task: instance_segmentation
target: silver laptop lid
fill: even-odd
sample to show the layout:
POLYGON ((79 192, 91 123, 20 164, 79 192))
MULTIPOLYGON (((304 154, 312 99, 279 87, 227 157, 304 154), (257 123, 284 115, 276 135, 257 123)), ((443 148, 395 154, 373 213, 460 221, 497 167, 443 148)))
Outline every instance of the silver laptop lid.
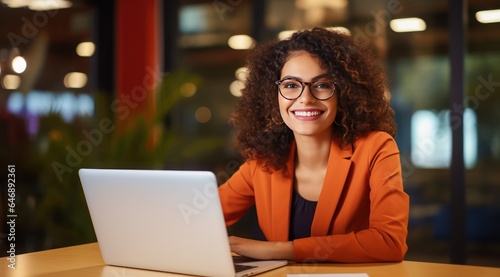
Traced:
POLYGON ((234 269, 225 224, 218 194, 215 175, 211 172, 203 171, 137 170, 93 169, 81 169, 79 173, 97 238, 104 260, 107 264, 122 266, 205 276, 235 276, 234 269))

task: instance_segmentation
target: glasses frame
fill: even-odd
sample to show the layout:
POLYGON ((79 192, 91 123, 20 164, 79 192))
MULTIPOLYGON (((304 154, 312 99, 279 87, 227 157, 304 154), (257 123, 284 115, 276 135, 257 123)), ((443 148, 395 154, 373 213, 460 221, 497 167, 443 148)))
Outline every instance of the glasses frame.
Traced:
POLYGON ((329 82, 333 84, 333 89, 331 94, 329 97, 322 99, 318 98, 313 92, 311 88, 312 84, 319 82, 320 81, 304 82, 299 80, 295 78, 291 78, 289 77, 279 80, 275 81, 275 83, 278 87, 279 92, 282 97, 288 100, 295 100, 299 98, 301 96, 305 89, 306 85, 309 87, 309 91, 312 96, 316 99, 320 101, 325 101, 333 97, 334 96, 337 89, 337 83, 334 81, 326 81, 324 82, 329 82), (302 88, 301 92, 299 93, 297 97, 293 98, 285 97, 281 91, 280 87, 281 83, 282 83, 287 80, 293 80, 298 82, 301 84, 302 88))

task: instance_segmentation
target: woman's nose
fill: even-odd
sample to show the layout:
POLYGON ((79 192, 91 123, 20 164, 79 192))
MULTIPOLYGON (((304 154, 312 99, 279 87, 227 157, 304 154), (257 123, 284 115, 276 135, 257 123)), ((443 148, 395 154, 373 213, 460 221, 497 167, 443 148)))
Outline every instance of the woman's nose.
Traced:
POLYGON ((299 98, 299 101, 302 102, 313 102, 315 99, 316 98, 312 95, 311 86, 308 84, 306 84, 302 93, 299 98))

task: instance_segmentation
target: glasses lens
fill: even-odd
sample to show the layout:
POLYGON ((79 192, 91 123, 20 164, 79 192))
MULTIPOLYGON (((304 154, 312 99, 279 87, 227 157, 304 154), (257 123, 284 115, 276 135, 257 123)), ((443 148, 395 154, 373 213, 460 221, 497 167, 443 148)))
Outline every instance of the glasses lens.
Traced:
POLYGON ((311 91, 312 93, 316 98, 321 100, 330 98, 333 94, 335 88, 333 82, 329 81, 317 81, 311 85, 311 91))
POLYGON ((302 85, 299 81, 291 79, 286 79, 288 80, 283 80, 279 85, 280 93, 281 91, 282 96, 288 99, 294 99, 298 97, 301 94, 302 90, 302 85))

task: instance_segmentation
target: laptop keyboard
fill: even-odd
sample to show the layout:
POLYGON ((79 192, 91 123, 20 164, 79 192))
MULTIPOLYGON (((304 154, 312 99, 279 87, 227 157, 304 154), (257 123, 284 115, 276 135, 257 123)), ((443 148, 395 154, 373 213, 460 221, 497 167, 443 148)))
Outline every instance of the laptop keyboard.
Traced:
POLYGON ((238 264, 233 265, 235 266, 235 272, 239 272, 249 269, 257 267, 257 266, 248 265, 238 264))
POLYGON ((254 259, 242 256, 232 256, 235 269, 236 272, 240 272, 245 270, 255 268, 259 266, 253 265, 249 265, 244 263, 259 261, 254 259))

